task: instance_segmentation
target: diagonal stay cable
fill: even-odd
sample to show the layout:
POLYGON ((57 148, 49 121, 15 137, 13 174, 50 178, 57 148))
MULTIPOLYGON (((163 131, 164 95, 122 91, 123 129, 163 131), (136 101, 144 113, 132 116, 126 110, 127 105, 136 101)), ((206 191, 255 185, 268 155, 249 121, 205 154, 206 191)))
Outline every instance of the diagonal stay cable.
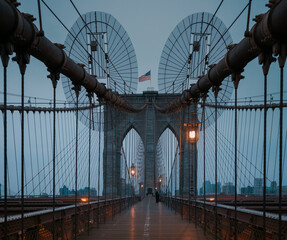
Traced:
MULTIPOLYGON (((86 27, 87 27, 89 31, 92 35, 100 48, 105 55, 105 52, 103 48, 99 43, 93 32, 92 32, 90 28, 83 17, 82 16, 76 6, 72 0, 70 0, 71 3, 77 13, 82 20, 86 27)), ((112 66, 113 66, 117 73, 125 84, 127 85, 126 81, 123 79, 121 75, 115 67, 110 59, 109 60, 109 64, 110 62, 112 66)), ((108 74, 105 70, 104 72, 107 74, 108 74)), ((110 77, 112 76, 109 76, 112 80, 114 80, 110 77)), ((129 88, 131 89, 130 85, 129 88)), ((221 0, 223 1, 225 0, 221 0)))
MULTIPOLYGON (((219 10, 224 1, 225 0, 221 0, 221 1, 213 15, 207 26, 204 31, 204 32, 201 36, 199 40, 199 42, 200 42, 203 36, 206 32, 208 28, 213 20, 215 16, 219 10)), ((180 72, 179 71, 179 75, 183 69, 184 69, 186 64, 188 61, 188 59, 187 59, 180 72)), ((194 53, 194 49, 193 49, 190 55, 192 55, 194 53)), ((177 80, 177 76, 176 78, 173 82, 173 83, 177 80)), ((171 84, 168 90, 170 89, 172 85, 171 84)), ((183 82, 186 81, 185 79, 183 82)))
MULTIPOLYGON (((77 42, 84 50, 88 55, 90 55, 88 51, 83 45, 77 38, 66 26, 49 6, 44 0, 41 0, 46 7, 52 14, 60 23, 66 30, 70 35, 74 37, 74 38, 77 42)), ((105 74, 107 74, 106 69, 104 69, 98 61, 93 57, 92 58, 94 61, 105 74)), ((114 82, 117 82, 113 79, 110 75, 110 79, 114 82)))
MULTIPOLYGON (((242 10, 237 16, 235 19, 226 30, 222 35, 223 38, 227 33, 237 21, 245 11, 249 5, 249 4, 250 3, 246 4, 244 8, 242 10)), ((198 64, 192 71, 191 74, 195 72, 197 69, 202 63, 205 59, 206 55, 208 57, 211 52, 213 51, 220 41, 220 39, 219 39, 208 53, 209 54, 206 54, 198 64)), ((179 73, 180 76, 182 70, 183 70, 185 66, 185 64, 179 73)), ((177 76, 175 80, 174 79, 173 83, 177 80, 178 76, 177 76)), ((168 90, 173 86, 171 84, 168 90)), ((186 81, 185 79, 184 81, 186 81)))

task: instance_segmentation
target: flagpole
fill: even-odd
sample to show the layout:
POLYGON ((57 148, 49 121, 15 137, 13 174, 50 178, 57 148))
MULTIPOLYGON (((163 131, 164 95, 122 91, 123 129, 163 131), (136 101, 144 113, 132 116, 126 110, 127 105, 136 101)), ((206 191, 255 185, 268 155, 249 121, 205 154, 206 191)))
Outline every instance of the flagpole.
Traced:
POLYGON ((149 86, 151 90, 151 70, 150 72, 150 77, 149 86))

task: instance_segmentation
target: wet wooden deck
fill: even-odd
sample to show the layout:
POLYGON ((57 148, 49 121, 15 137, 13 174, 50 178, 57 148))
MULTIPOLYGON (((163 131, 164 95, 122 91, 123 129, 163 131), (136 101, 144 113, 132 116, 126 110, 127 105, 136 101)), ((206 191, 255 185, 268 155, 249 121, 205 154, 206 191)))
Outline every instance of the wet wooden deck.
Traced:
POLYGON ((206 239, 201 228, 195 228, 194 224, 190 223, 186 220, 182 220, 180 215, 173 212, 162 203, 155 204, 155 198, 149 196, 132 207, 115 216, 113 220, 106 221, 106 224, 100 224, 98 228, 90 229, 90 236, 86 233, 78 237, 79 240, 110 239, 132 239, 157 240, 161 239, 170 240, 172 239, 177 240, 194 240, 198 239, 202 240, 206 239))

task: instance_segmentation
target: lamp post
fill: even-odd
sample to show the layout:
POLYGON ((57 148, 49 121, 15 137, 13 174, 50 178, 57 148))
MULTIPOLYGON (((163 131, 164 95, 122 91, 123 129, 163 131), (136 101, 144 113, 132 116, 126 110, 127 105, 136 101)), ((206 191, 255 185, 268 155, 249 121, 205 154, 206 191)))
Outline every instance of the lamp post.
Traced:
MULTIPOLYGON (((133 178, 135 176, 136 172, 136 166, 135 168, 134 164, 133 162, 130 168, 130 173, 133 178)), ((134 178, 132 180, 132 191, 133 189, 132 194, 134 197, 134 178)))
POLYGON ((195 123, 184 123, 184 125, 186 128, 186 141, 192 144, 196 144, 199 139, 199 132, 198 127, 202 124, 199 122, 195 123))
MULTIPOLYGON (((184 125, 186 132, 186 141, 191 144, 191 149, 193 154, 196 154, 196 145, 199 139, 199 127, 201 124, 197 118, 197 113, 192 111, 190 120, 188 123, 184 123, 184 125)), ((194 194, 192 195, 196 195, 196 184, 197 186, 196 179, 197 161, 196 156, 194 156, 190 159, 192 159, 192 165, 193 169, 190 170, 193 170, 189 173, 193 175, 192 187, 191 185, 189 192, 194 194)))
POLYGON ((199 131, 198 127, 202 124, 198 121, 197 117, 197 113, 196 112, 192 112, 190 121, 187 123, 183 123, 186 128, 186 139, 187 143, 190 143, 191 149, 191 153, 192 153, 191 157, 189 161, 189 185, 188 190, 189 204, 189 222, 190 220, 190 204, 191 196, 193 196, 195 204, 194 209, 194 215, 196 220, 196 204, 197 184, 197 173, 196 175, 197 169, 197 148, 196 146, 199 139, 199 131))
POLYGON ((144 192, 144 185, 141 181, 140 186, 140 197, 143 198, 144 194, 143 190, 144 192))
POLYGON ((133 162, 130 168, 130 172, 131 176, 134 176, 136 173, 136 166, 135 168, 134 164, 133 162))
POLYGON ((162 176, 160 174, 158 178, 159 192, 161 192, 162 176))

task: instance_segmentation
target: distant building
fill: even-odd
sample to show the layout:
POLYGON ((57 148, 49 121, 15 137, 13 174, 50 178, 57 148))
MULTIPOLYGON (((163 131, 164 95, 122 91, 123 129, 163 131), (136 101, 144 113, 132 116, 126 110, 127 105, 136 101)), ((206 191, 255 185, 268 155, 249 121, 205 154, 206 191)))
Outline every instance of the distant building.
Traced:
MULTIPOLYGON (((205 185, 205 192, 207 195, 210 194, 215 194, 215 184, 211 184, 211 182, 209 181, 205 181, 199 191, 201 196, 202 195, 204 194, 204 183, 205 185)), ((217 193, 219 194, 221 191, 221 183, 219 182, 217 182, 217 193)))
POLYGON ((254 194, 254 187, 248 186, 246 187, 242 187, 241 190, 241 194, 246 195, 248 195, 249 196, 254 194))
POLYGON ((231 195, 235 193, 235 187, 233 183, 230 182, 226 183, 226 184, 222 186, 222 193, 226 194, 227 195, 231 195))
MULTIPOLYGON (((60 187, 59 193, 60 195, 65 196, 69 195, 73 195, 75 194, 75 190, 74 189, 70 190, 64 185, 61 189, 60 187)), ((85 188, 77 190, 77 192, 78 194, 83 196, 87 196, 89 192, 89 187, 85 187, 85 188)), ((90 191, 90 195, 93 196, 97 196, 97 190, 95 188, 91 188, 90 191)))
POLYGON ((62 195, 70 195, 70 190, 64 185, 61 189, 60 187, 59 194, 62 195))
POLYGON ((277 195, 278 194, 277 183, 276 181, 272 181, 268 192, 270 195, 277 195))
POLYGON ((200 195, 203 195, 204 193, 204 184, 205 186, 205 193, 208 194, 212 192, 212 188, 211 183, 210 181, 205 181, 202 185, 202 187, 200 189, 200 195))
POLYGON ((257 195, 262 195, 263 193, 263 178, 254 178, 254 194, 257 195))
MULTIPOLYGON (((221 191, 221 182, 217 182, 217 193, 219 194, 221 191)), ((215 184, 212 184, 212 188, 214 194, 215 192, 215 184)))
MULTIPOLYGON (((89 193, 89 187, 84 187, 86 188, 80 189, 76 192, 80 195, 85 196, 87 196, 89 193)), ((90 195, 93 196, 97 196, 97 190, 95 188, 91 188, 90 191, 90 195)))

